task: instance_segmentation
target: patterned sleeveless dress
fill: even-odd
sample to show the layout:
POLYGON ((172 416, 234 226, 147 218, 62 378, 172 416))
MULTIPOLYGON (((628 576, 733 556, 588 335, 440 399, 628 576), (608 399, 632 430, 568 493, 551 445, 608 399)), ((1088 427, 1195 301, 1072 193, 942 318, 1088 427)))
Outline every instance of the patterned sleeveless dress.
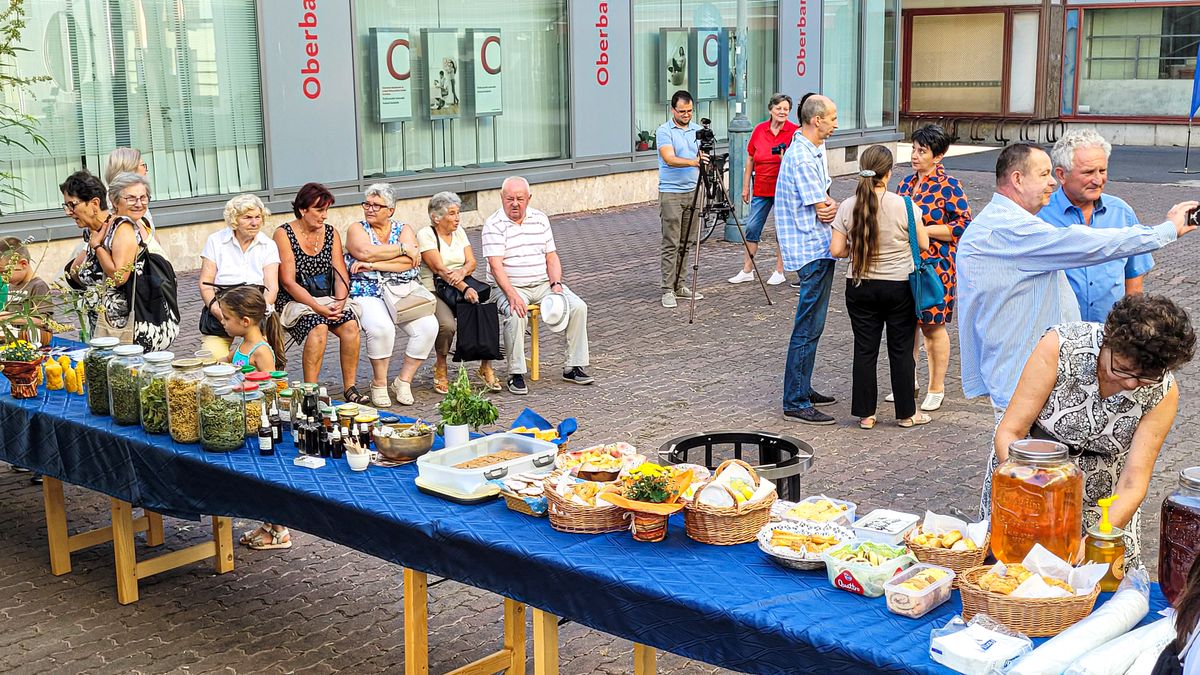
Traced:
MULTIPOLYGON (((296 275, 328 275, 332 278, 337 274, 332 265, 332 245, 335 234, 333 227, 326 225, 324 229, 324 240, 321 248, 316 255, 308 256, 299 243, 291 223, 287 223, 283 227, 288 238, 295 261, 296 275)), ((286 329, 292 339, 298 344, 303 344, 309 332, 317 325, 325 324, 331 329, 338 327, 347 322, 355 320, 353 312, 347 304, 339 319, 334 320, 315 313, 306 313, 292 326, 286 329)), ((276 300, 276 311, 281 312, 288 302, 293 300, 281 283, 276 300)))
POLYGON ((935 259, 935 267, 946 289, 944 307, 935 307, 922 312, 919 321, 924 324, 948 324, 952 322, 956 296, 956 285, 957 281, 955 256, 958 242, 972 218, 967 198, 958 181, 946 174, 942 164, 938 163, 930 177, 920 181, 915 173, 902 181, 896 193, 902 196, 909 196, 923 212, 925 226, 944 225, 949 227, 952 241, 942 241, 931 238, 930 245, 922 254, 924 260, 935 259))

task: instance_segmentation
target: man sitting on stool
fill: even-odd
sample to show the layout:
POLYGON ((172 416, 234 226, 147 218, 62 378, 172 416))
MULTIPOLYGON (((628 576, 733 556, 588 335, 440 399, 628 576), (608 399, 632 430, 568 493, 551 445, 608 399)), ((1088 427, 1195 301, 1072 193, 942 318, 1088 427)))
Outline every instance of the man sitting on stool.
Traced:
POLYGON ((593 378, 583 370, 589 365, 586 304, 562 283, 562 268, 546 213, 528 206, 531 196, 528 182, 521 176, 506 178, 501 189, 502 207, 485 220, 482 235, 482 251, 488 262, 488 281, 501 292, 493 293, 502 322, 502 330, 509 375, 507 386, 512 393, 523 395, 529 393, 523 376, 527 371, 524 340, 528 318, 528 305, 540 303, 549 294, 559 293, 565 298, 568 311, 566 332, 567 352, 563 380, 582 385, 592 384, 593 378))

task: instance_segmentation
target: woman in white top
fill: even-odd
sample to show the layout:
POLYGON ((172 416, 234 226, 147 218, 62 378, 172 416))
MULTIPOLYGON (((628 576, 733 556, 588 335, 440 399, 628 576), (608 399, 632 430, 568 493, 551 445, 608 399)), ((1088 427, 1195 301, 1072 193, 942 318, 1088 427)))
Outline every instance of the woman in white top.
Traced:
MULTIPOLYGON (((209 236, 202 250, 199 286, 202 299, 216 321, 207 321, 201 317, 202 347, 219 356, 229 353, 233 341, 220 326, 223 317, 219 302, 215 302, 219 289, 244 284, 264 287, 264 298, 268 307, 268 325, 263 332, 281 331, 271 312, 279 290, 278 276, 280 263, 278 249, 273 240, 262 231, 264 220, 270 213, 261 200, 254 194, 243 194, 234 197, 227 202, 224 209, 224 219, 227 226, 209 236)), ((284 353, 276 353, 278 367, 285 365, 284 353)))
MULTIPOLYGON (((865 150, 859 158, 860 176, 856 194, 841 204, 834 221, 830 250, 833 257, 850 258, 845 297, 854 335, 851 412, 858 418, 860 428, 869 429, 875 426, 878 395, 876 373, 881 336, 886 325, 892 392, 905 392, 913 390, 915 377, 912 351, 918 316, 907 276, 915 270, 909 242, 912 202, 887 190, 893 167, 893 156, 885 146, 875 145, 865 150)), ((899 426, 907 428, 928 423, 931 419, 926 413, 917 413, 915 399, 897 395, 894 404, 899 426)), ((920 217, 915 219, 915 233, 919 249, 924 250, 930 242, 920 217)))
MULTIPOLYGON (((467 236, 460 226, 461 199, 454 192, 440 192, 430 198, 428 210, 432 226, 418 231, 417 240, 424 264, 421 270, 421 280, 425 287, 436 294, 434 275, 462 292, 468 302, 476 303, 480 301, 478 292, 464 281, 476 271, 477 263, 467 236)), ((448 386, 447 357, 457 329, 454 311, 438 296, 436 314, 439 326, 435 348, 434 387, 440 393, 446 393, 448 386)), ((499 392, 502 388, 489 361, 481 361, 478 376, 490 390, 499 392)))

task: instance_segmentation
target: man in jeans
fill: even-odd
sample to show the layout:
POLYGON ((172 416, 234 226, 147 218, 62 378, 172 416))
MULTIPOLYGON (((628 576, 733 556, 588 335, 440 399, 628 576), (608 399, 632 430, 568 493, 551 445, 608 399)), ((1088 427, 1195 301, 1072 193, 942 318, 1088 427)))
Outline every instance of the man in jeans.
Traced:
MULTIPOLYGON (((656 131, 656 145, 659 155, 659 199, 662 230, 661 263, 662 307, 677 308, 677 297, 692 299, 692 294, 686 285, 684 268, 690 241, 694 239, 699 208, 690 213, 686 227, 683 221, 686 211, 692 204, 693 196, 699 177, 699 167, 707 158, 700 153, 696 133, 701 127, 692 121, 694 103, 691 94, 684 89, 675 92, 671 99, 672 119, 661 125, 656 131)), ((697 292, 694 299, 702 299, 703 295, 697 292)))
POLYGON ((831 235, 830 224, 836 215, 837 204, 827 193, 832 180, 828 173, 825 142, 837 128, 837 108, 829 98, 819 95, 811 95, 802 100, 799 115, 801 125, 782 161, 776 189, 776 228, 785 269, 798 271, 799 281, 798 303, 787 357, 783 396, 784 416, 804 423, 824 425, 834 424, 834 418, 817 410, 814 406, 834 404, 836 399, 815 392, 811 384, 818 341, 823 331, 831 291, 834 263, 829 250, 831 235))

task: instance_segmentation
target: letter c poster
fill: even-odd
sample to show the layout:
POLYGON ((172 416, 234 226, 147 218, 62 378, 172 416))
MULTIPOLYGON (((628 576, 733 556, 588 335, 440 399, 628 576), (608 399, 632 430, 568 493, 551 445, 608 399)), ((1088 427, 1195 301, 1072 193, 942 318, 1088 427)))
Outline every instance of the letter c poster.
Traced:
POLYGON ((499 29, 470 29, 468 33, 473 55, 472 70, 472 90, 475 116, 479 117, 483 116, 500 115, 503 111, 503 82, 501 33, 499 29))
POLYGON ((386 28, 371 28, 371 59, 376 119, 381 123, 410 120, 413 116, 411 57, 412 52, 409 31, 400 29, 386 28))
POLYGON ((692 92, 695 100, 702 101, 715 100, 721 98, 722 81, 721 76, 726 56, 724 42, 722 38, 722 28, 693 28, 691 32, 692 71, 691 79, 696 89, 692 92))

